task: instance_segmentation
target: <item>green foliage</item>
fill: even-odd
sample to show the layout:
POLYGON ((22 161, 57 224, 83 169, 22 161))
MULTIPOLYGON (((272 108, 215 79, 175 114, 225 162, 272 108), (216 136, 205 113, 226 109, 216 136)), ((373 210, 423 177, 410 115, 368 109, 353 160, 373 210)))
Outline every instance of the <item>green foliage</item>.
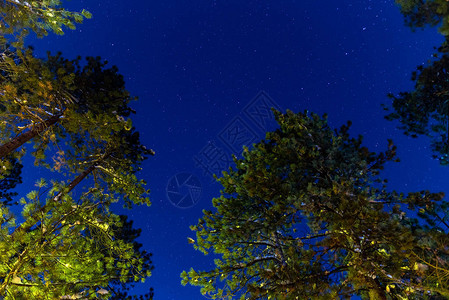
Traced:
POLYGON ((141 235, 124 216, 115 215, 110 209, 111 203, 121 200, 127 208, 135 204, 150 204, 144 181, 136 177, 142 162, 154 152, 141 145, 139 134, 132 125, 130 102, 134 99, 125 88, 124 80, 115 66, 110 67, 100 58, 88 57, 84 63, 80 57, 70 60, 63 58, 61 53, 42 59, 35 57, 32 49, 23 49, 23 39, 31 29, 40 37, 51 31, 62 35, 64 26, 74 30, 74 24, 91 17, 89 11, 74 12, 66 11, 58 0, 41 0, 35 1, 7 0, 0 3, 0 43, 2 50, 0 61, 0 199, 5 199, 0 206, 0 299, 152 299, 154 291, 138 296, 128 295, 136 282, 142 282, 151 275, 152 267, 151 257, 136 240, 141 235), (23 214, 19 219, 8 210, 16 193, 11 191, 21 180, 21 158, 27 154, 23 144, 32 142, 35 166, 65 173, 66 181, 48 183, 42 179, 36 183, 37 189, 20 199, 20 207, 14 207, 23 214), (79 191, 75 200, 70 192, 89 176, 94 179, 84 182, 84 190, 79 191))
POLYGON ((413 268, 417 262, 415 251, 422 248, 413 232, 419 229, 413 219, 407 217, 406 212, 431 207, 441 199, 442 195, 427 192, 411 193, 407 197, 387 190, 384 182, 377 176, 387 161, 395 160, 395 147, 390 143, 386 152, 374 153, 363 147, 361 137, 351 138, 348 132, 350 124, 342 126, 339 130, 332 130, 327 123, 326 117, 321 118, 314 114, 303 113, 295 114, 288 110, 286 114, 274 112, 280 127, 277 131, 267 133, 265 140, 254 145, 252 149, 245 148, 243 159, 235 160, 236 168, 223 173, 219 181, 223 187, 221 197, 213 199, 214 211, 204 211, 204 215, 192 229, 196 234, 195 248, 206 254, 213 251, 219 258, 215 260, 216 269, 208 271, 197 271, 193 269, 182 273, 182 283, 200 286, 203 294, 215 299, 335 299, 340 297, 347 299, 353 295, 358 295, 365 299, 403 299, 437 292, 418 281, 418 271, 413 268))
POLYGON ((0 147, 0 156, 7 155, 34 137, 34 154, 37 165, 44 165, 58 171, 65 171, 78 175, 93 166, 92 172, 97 174, 97 188, 101 185, 111 193, 120 194, 125 200, 125 204, 129 207, 131 203, 149 204, 144 182, 134 175, 140 168, 140 163, 153 153, 142 145, 129 117, 134 112, 129 106, 130 101, 135 100, 125 88, 123 79, 115 66, 108 68, 107 63, 99 58, 88 57, 85 64, 81 66, 80 59, 68 60, 62 57, 60 53, 54 56, 48 54, 46 61, 34 57, 32 49, 4 56, 2 64, 3 74, 0 88, 6 92, 0 95, 4 113, 0 113, 0 123, 4 124, 4 131, 18 136, 11 140, 5 135, 5 144, 0 147), (49 152, 54 155, 48 157, 49 152))
POLYGON ((0 3, 0 35, 4 44, 6 41, 5 36, 12 36, 17 39, 15 45, 20 45, 24 36, 26 36, 30 30, 36 33, 37 37, 41 37, 47 35, 50 31, 60 35, 64 33, 63 28, 75 29, 75 24, 83 22, 84 18, 90 19, 92 16, 88 11, 84 10, 80 12, 72 12, 65 9, 61 6, 61 1, 57 0, 38 0, 34 1, 14 0, 5 0, 0 3))
POLYGON ((419 278, 425 286, 432 290, 437 292, 446 299, 449 295, 448 286, 449 288, 449 250, 447 246, 449 241, 448 238, 449 223, 447 221, 449 214, 449 203, 446 201, 437 203, 427 206, 419 210, 418 216, 422 219, 421 225, 417 230, 416 234, 420 236, 419 242, 419 246, 414 250, 413 254, 417 260, 416 264, 412 267, 419 273, 419 278))
MULTIPOLYGON (((132 111, 128 105, 130 101, 134 100, 125 89, 123 78, 118 72, 116 67, 107 68, 107 62, 97 58, 88 57, 84 66, 80 64, 81 58, 70 60, 63 58, 61 53, 52 56, 49 52, 46 60, 42 60, 34 56, 31 49, 4 54, 0 63, 1 74, 2 104, 3 112, 1 122, 5 127, 4 129, 15 134, 19 134, 36 125, 44 122, 53 116, 60 116, 57 122, 63 121, 64 130, 73 133, 89 128, 94 137, 101 136, 105 139, 106 134, 128 128, 129 124, 125 120, 132 111)), ((55 133, 51 132, 44 140, 52 140, 56 139, 55 133)), ((36 148, 45 148, 40 145, 36 148)))
POLYGON ((126 218, 115 215, 101 202, 94 202, 95 197, 83 198, 76 202, 66 194, 58 203, 50 196, 42 204, 42 183, 41 189, 30 193, 24 203, 22 214, 26 221, 19 226, 15 226, 14 218, 10 215, 6 207, 2 207, 0 242, 0 276, 3 280, 0 285, 0 294, 5 295, 5 299, 15 299, 19 297, 27 299, 53 299, 68 295, 81 295, 87 298, 97 295, 100 290, 109 292, 102 295, 103 299, 109 298, 113 291, 109 286, 118 286, 120 291, 120 283, 139 281, 149 276, 152 269, 150 257, 147 253, 139 250, 140 246, 133 240, 139 236, 140 232, 131 228, 132 223, 126 221, 126 218))

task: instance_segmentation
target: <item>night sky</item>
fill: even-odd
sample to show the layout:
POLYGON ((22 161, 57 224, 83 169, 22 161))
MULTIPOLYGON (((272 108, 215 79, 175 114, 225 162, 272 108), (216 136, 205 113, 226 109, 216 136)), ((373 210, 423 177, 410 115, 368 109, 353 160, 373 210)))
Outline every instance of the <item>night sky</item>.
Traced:
MULTIPOLYGON (((417 66, 426 62, 443 39, 434 27, 414 32, 403 25, 403 18, 393 1, 278 0, 272 1, 165 0, 91 1, 68 1, 64 6, 75 10, 88 9, 94 16, 63 36, 51 35, 40 40, 28 39, 42 57, 47 50, 62 51, 65 57, 100 56, 119 68, 126 81, 128 90, 140 100, 132 104, 137 112, 134 122, 146 146, 155 150, 156 155, 145 162, 141 176, 146 180, 151 191, 152 207, 138 207, 126 212, 143 231, 140 241, 153 256, 154 274, 136 292, 155 287, 155 299, 203 299, 197 287, 181 287, 179 274, 193 266, 197 269, 212 268, 213 256, 204 256, 187 243, 187 237, 195 237, 189 228, 202 214, 202 210, 211 208, 211 199, 219 194, 220 186, 212 181, 209 173, 227 164, 232 153, 237 154, 242 144, 263 139, 263 131, 274 127, 271 119, 263 113, 268 104, 297 112, 307 110, 321 114, 328 113, 331 126, 338 127, 350 119, 353 123, 351 134, 364 136, 365 145, 373 151, 385 151, 388 137, 396 143, 401 162, 388 164, 383 175, 389 179, 391 189, 407 192, 429 189, 435 192, 448 191, 449 169, 431 158, 428 138, 410 139, 395 129, 396 123, 385 121, 381 103, 388 103, 387 94, 410 90, 413 86, 410 76, 417 66)), ((25 178, 24 189, 36 179, 25 178)))

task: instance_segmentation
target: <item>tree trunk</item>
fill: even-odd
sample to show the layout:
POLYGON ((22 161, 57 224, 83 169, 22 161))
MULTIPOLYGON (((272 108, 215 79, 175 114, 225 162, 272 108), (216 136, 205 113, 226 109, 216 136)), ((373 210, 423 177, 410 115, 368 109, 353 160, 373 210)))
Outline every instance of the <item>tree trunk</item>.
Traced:
MULTIPOLYGON (((59 192, 53 199, 53 201, 59 201, 61 197, 65 194, 69 193, 71 191, 85 178, 96 168, 101 161, 103 161, 109 157, 112 153, 107 153, 98 161, 97 162, 92 164, 89 168, 85 170, 80 174, 69 184, 65 190, 59 192)), ((19 232, 21 232, 29 230, 35 224, 33 224, 26 227, 21 227, 23 226, 18 227, 12 234, 13 239, 15 235, 19 232)), ((41 208, 42 210, 46 207, 45 206, 41 208)))
POLYGON ((3 158, 36 136, 40 133, 44 131, 49 127, 53 125, 59 121, 62 115, 55 115, 47 120, 35 126, 30 130, 26 132, 21 134, 8 142, 0 146, 0 159, 3 158))
POLYGON ((84 171, 79 175, 68 185, 66 190, 60 192, 52 199, 55 201, 59 201, 63 194, 66 194, 70 192, 86 177, 96 168, 97 164, 94 164, 84 171))
POLYGON ((89 168, 85 170, 80 174, 69 184, 65 190, 58 193, 53 199, 54 201, 58 201, 63 196, 61 195, 66 194, 70 192, 85 178, 91 173, 92 173, 99 164, 106 159, 111 155, 111 153, 107 153, 98 161, 92 164, 89 168))

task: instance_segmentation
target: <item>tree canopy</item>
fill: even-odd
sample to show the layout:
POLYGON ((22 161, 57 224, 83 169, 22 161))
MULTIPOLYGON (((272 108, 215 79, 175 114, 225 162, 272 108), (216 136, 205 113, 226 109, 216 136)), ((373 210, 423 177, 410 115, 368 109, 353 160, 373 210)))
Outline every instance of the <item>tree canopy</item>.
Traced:
POLYGON ((418 211, 432 222, 436 217, 429 212, 439 204, 443 194, 424 191, 404 195, 389 191, 379 174, 386 162, 395 160, 395 148, 391 143, 385 152, 375 153, 362 146, 362 137, 350 138, 348 124, 335 131, 330 128, 326 118, 305 112, 296 114, 288 110, 286 114, 274 112, 280 128, 266 134, 266 139, 244 150, 243 159, 235 159, 235 168, 223 173, 219 181, 223 187, 221 196, 212 200, 216 211, 204 211, 204 215, 192 229, 196 233, 195 248, 205 253, 214 252, 218 257, 215 261, 216 268, 208 271, 191 270, 182 274, 183 283, 201 286, 202 293, 214 299, 347 299, 356 294, 365 299, 412 299, 431 294, 448 295, 448 287, 426 281, 424 273, 432 273, 435 269, 423 263, 421 250, 427 253, 433 238, 409 213, 418 211))
POLYGON ((4 113, 0 115, 3 133, 9 132, 0 148, 0 158, 13 154, 19 157, 25 152, 17 152, 26 142, 33 141, 35 150, 33 154, 36 158, 36 164, 77 174, 88 171, 105 175, 96 178, 106 180, 110 188, 117 188, 121 185, 122 191, 127 181, 128 187, 125 196, 130 202, 142 203, 149 202, 145 197, 146 191, 142 188, 143 183, 135 178, 134 173, 140 169, 140 163, 153 152, 142 145, 129 117, 133 112, 128 103, 134 99, 125 88, 123 79, 115 66, 108 68, 107 63, 99 58, 88 57, 84 66, 80 64, 81 58, 67 60, 59 53, 53 57, 50 53, 45 61, 34 57, 32 49, 18 51, 13 57, 5 56, 3 62, 3 80, 0 84, 0 88, 5 92, 0 96, 4 113), (56 153, 48 159, 47 152, 56 153))
MULTIPOLYGON (((129 104, 134 99, 126 89, 123 77, 115 66, 109 67, 105 61, 98 57, 67 59, 60 53, 53 55, 49 53, 45 59, 37 58, 32 49, 23 47, 23 39, 30 30, 41 37, 52 31, 60 35, 64 26, 72 29, 85 18, 90 18, 90 13, 84 10, 79 13, 68 11, 62 7, 60 1, 30 1, 15 0, 1 2, 0 34, 2 49, 0 60, 0 198, 0 295, 3 299, 72 299, 85 298, 108 299, 137 299, 129 293, 136 282, 143 281, 151 275, 152 266, 151 257, 136 240, 140 235, 140 230, 134 229, 125 216, 116 215, 110 208, 111 203, 120 201, 128 208, 135 204, 150 204, 145 182, 138 177, 142 162, 154 152, 141 144, 139 133, 133 126, 130 116, 134 113, 129 104), (13 189, 21 182, 22 159, 31 149, 25 143, 31 143, 36 167, 46 167, 55 172, 61 172, 66 180, 39 180, 36 184, 37 190, 31 191, 17 203, 13 189), (10 212, 20 210, 23 216, 18 217, 10 212), (84 184, 73 193, 82 181, 84 184)), ((152 299, 153 294, 151 290, 138 298, 152 299)))

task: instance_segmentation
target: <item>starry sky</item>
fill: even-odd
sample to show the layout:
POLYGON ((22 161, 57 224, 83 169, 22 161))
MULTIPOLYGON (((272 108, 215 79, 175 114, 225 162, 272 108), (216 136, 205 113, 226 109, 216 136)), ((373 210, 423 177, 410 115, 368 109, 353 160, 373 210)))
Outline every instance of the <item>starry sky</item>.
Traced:
POLYGON ((428 139, 410 139, 394 128, 396 123, 385 121, 381 103, 388 103, 387 94, 410 90, 413 86, 410 76, 417 66, 428 61, 443 39, 434 27, 414 32, 403 25, 402 16, 393 1, 305 0, 226 0, 145 0, 112 1, 100 0, 67 1, 64 6, 75 10, 88 9, 94 16, 63 36, 51 35, 42 39, 29 38, 28 42, 43 56, 46 50, 62 51, 65 57, 100 56, 118 67, 126 82, 127 89, 140 100, 132 105, 137 112, 133 123, 141 133, 144 145, 155 150, 156 155, 145 162, 141 176, 146 180, 151 191, 152 206, 135 208, 126 212, 143 231, 139 240, 152 255, 155 268, 152 277, 144 284, 138 286, 137 293, 154 286, 156 299, 203 299, 196 287, 181 287, 179 274, 193 266, 197 269, 209 269, 214 258, 195 251, 186 238, 194 236, 189 228, 202 214, 202 209, 211 209, 211 199, 219 195, 220 186, 212 181, 209 173, 222 170, 233 153, 237 155, 242 144, 262 139, 264 130, 275 128, 269 115, 262 114, 268 105, 297 112, 307 110, 322 114, 327 112, 331 125, 338 127, 350 119, 353 124, 351 132, 355 135, 363 134, 365 145, 373 151, 385 151, 388 137, 395 141, 402 162, 388 165, 383 175, 389 179, 391 189, 406 192, 427 189, 434 191, 448 191, 449 168, 441 167, 431 156, 428 139), (237 138, 235 132, 244 132, 237 138))

